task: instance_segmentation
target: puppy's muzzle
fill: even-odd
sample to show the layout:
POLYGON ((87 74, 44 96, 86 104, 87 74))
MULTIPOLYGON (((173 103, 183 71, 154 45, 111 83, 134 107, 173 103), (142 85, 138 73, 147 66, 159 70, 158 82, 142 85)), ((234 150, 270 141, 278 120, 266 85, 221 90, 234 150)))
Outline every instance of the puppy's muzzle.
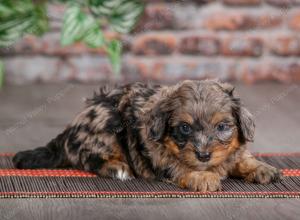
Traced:
POLYGON ((196 155, 197 155, 198 160, 202 162, 208 162, 211 158, 211 154, 208 150, 208 147, 211 141, 212 141, 212 137, 204 135, 199 135, 195 141, 194 142, 194 146, 196 147, 197 151, 196 155))
POLYGON ((208 162, 209 161, 211 157, 211 153, 209 152, 197 152, 197 158, 202 162, 208 162))

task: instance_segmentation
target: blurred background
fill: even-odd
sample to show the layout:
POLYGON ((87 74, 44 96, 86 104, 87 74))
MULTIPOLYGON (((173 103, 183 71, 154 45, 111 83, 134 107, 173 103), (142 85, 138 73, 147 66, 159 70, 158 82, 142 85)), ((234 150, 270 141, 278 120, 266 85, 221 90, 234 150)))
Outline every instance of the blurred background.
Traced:
POLYGON ((0 91, 0 152, 11 152, 43 145, 57 135, 84 106, 83 99, 90 96, 101 85, 109 83, 125 83, 139 81, 170 84, 185 79, 197 79, 216 78, 233 83, 245 104, 255 116, 257 125, 255 142, 250 145, 251 151, 270 152, 293 152, 300 151, 300 88, 300 34, 300 0, 172 0, 168 1, 160 0, 134 1, 130 0, 48 1, 37 1, 25 0, 20 3, 9 0, 4 0, 0 5, 0 83, 2 87, 0 91))

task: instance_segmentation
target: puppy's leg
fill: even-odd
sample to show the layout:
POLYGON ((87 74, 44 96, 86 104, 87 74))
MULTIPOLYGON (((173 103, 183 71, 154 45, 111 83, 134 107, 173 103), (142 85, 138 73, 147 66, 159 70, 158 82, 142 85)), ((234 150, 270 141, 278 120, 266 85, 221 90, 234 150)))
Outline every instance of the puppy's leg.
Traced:
POLYGON ((124 153, 122 147, 119 143, 118 136, 122 136, 123 123, 120 113, 108 103, 103 102, 94 106, 90 106, 78 116, 74 120, 70 127, 70 131, 65 145, 67 158, 72 164, 72 165, 101 176, 117 178, 124 180, 133 177, 132 173, 127 163, 126 155, 124 153))
POLYGON ((248 182, 252 182, 262 184, 267 184, 269 183, 278 181, 282 179, 282 175, 280 171, 276 168, 270 165, 260 161, 256 160, 254 156, 248 151, 246 151, 242 153, 242 154, 239 162, 237 163, 232 172, 231 175, 237 177, 241 177, 248 182))
POLYGON ((211 192, 220 190, 221 188, 221 180, 219 175, 213 172, 207 171, 192 171, 188 172, 184 175, 180 176, 177 180, 178 185, 183 188, 187 188, 196 191, 206 192, 211 191, 211 192))
POLYGON ((107 177, 116 178, 121 180, 125 180, 130 179, 134 177, 127 163, 120 158, 114 157, 109 157, 108 155, 102 154, 100 153, 102 152, 93 152, 92 150, 86 149, 82 149, 80 153, 80 164, 81 162, 83 168, 87 171, 92 172, 100 176, 107 177))

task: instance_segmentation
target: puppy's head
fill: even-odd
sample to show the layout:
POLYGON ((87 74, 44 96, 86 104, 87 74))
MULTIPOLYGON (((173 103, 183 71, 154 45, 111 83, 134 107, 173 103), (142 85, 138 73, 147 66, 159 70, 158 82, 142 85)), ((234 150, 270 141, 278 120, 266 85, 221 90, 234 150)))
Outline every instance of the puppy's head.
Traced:
POLYGON ((181 161, 191 167, 204 170, 210 167, 219 165, 228 158, 231 154, 248 141, 253 141, 254 131, 254 124, 252 116, 246 108, 242 106, 239 99, 233 95, 233 86, 215 81, 210 80, 206 81, 185 81, 172 87, 166 92, 162 93, 161 98, 152 109, 149 115, 149 123, 148 136, 151 140, 163 143, 166 148, 176 154, 181 161))

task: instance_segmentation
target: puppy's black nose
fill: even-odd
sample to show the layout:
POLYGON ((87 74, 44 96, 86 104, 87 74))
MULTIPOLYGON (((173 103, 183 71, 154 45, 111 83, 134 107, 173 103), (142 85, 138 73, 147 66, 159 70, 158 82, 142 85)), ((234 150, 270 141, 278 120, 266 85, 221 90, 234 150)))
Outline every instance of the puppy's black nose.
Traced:
POLYGON ((211 157, 211 153, 207 152, 198 152, 197 157, 198 155, 198 159, 202 162, 206 162, 209 161, 211 157))

